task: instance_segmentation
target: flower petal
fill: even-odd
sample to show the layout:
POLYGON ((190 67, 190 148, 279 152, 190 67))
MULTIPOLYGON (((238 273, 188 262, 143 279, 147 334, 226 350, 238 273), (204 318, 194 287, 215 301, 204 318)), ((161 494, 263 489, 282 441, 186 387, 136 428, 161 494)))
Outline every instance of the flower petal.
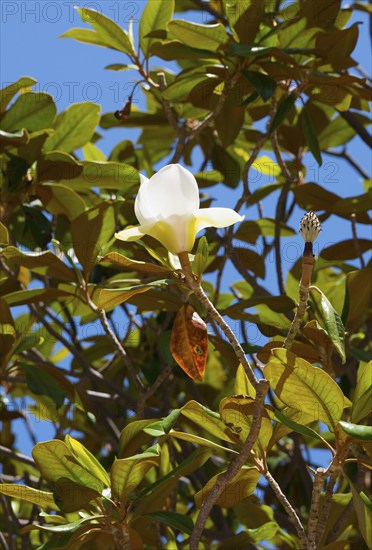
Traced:
POLYGON ((152 225, 147 225, 149 226, 135 226, 129 227, 116 233, 115 234, 115 238, 125 241, 134 241, 139 239, 145 235, 148 234, 148 229, 150 228, 151 230, 152 225))
POLYGON ((142 224, 146 219, 146 223, 161 219, 165 220, 173 215, 180 216, 191 214, 199 207, 199 193, 197 183, 193 175, 179 164, 172 164, 164 167, 152 177, 149 181, 142 184, 136 199, 136 216, 141 215, 139 220, 142 224))
POLYGON ((207 227, 214 227, 218 228, 227 227, 244 219, 244 216, 241 216, 236 212, 232 209, 228 208, 216 207, 211 208, 207 208, 199 209, 194 212, 195 219, 194 224, 195 229, 195 233, 197 233, 201 230, 207 227))

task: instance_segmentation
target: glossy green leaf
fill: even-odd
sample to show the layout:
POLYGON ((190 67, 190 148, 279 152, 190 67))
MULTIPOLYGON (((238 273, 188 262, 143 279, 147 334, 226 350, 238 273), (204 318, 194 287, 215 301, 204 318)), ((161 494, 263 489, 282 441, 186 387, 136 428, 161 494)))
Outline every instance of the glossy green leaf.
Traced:
MULTIPOLYGON (((238 434, 241 445, 245 442, 250 432, 252 424, 254 412, 254 399, 250 397, 233 396, 224 398, 220 403, 219 409, 222 421, 233 431, 238 434)), ((267 447, 273 432, 273 427, 268 412, 264 409, 262 418, 260 431, 253 448, 258 452, 261 457, 265 456, 267 447)))
POLYGON ((372 524, 371 520, 372 508, 372 504, 369 498, 363 490, 362 490, 355 484, 349 480, 352 493, 353 501, 355 510, 357 517, 360 530, 365 541, 368 547, 371 548, 372 544, 372 524))
POLYGON ((54 500, 53 493, 39 490, 23 485, 12 484, 4 483, 0 483, 0 493, 7 496, 18 499, 24 500, 31 503, 36 505, 46 510, 53 510, 58 511, 59 509, 54 500))
POLYGON ((212 52, 216 52, 220 47, 228 41, 228 35, 223 25, 219 23, 211 25, 207 25, 192 23, 188 21, 175 19, 168 24, 168 28, 171 33, 183 43, 188 46, 198 49, 209 50, 212 52))
POLYGON ((358 241, 358 249, 356 248, 355 243, 353 239, 344 240, 325 248, 321 251, 321 257, 327 260, 331 261, 346 260, 358 258, 360 252, 362 253, 366 252, 371 249, 372 245, 372 241, 368 239, 359 238, 358 241))
POLYGON ((63 390, 54 378, 47 372, 38 368, 37 365, 32 366, 23 364, 22 367, 25 373, 27 386, 34 394, 39 395, 46 396, 52 399, 57 409, 63 405, 66 396, 63 390))
POLYGON ((1 363, 6 360, 6 356, 12 347, 15 341, 16 337, 16 329, 11 312, 9 306, 6 301, 0 298, 0 351, 1 363))
POLYGON ((57 110, 52 97, 48 94, 40 92, 27 92, 22 94, 4 115, 1 122, 2 130, 8 132, 16 132, 24 128, 29 131, 37 131, 46 128, 50 128, 53 124, 57 110))
POLYGON ((234 385, 234 395, 242 395, 249 396, 255 398, 256 393, 255 389, 249 379, 242 364, 239 365, 237 369, 236 374, 234 385))
POLYGON ((127 164, 107 161, 103 162, 99 161, 81 161, 82 173, 63 182, 60 182, 69 187, 78 191, 86 191, 88 188, 97 187, 104 189, 111 189, 120 190, 121 194, 125 196, 139 186, 139 175, 136 169, 127 164))
POLYGON ((81 466, 89 469, 90 473, 103 483, 105 487, 110 487, 110 478, 106 471, 93 454, 77 440, 66 434, 65 441, 66 444, 81 466))
POLYGON ((46 152, 54 150, 70 152, 86 144, 90 140, 99 121, 100 117, 100 106, 94 103, 88 102, 76 103, 71 105, 63 112, 58 116, 54 126, 55 132, 45 141, 43 149, 46 152))
POLYGON ((116 459, 113 464, 111 470, 111 478, 112 494, 113 498, 119 501, 124 505, 134 490, 141 482, 150 468, 159 465, 160 457, 160 452, 158 446, 155 446, 148 449, 142 453, 131 457, 120 459, 116 459))
POLYGON ((12 133, 6 132, 0 130, 0 150, 3 150, 4 147, 18 146, 26 144, 29 142, 30 138, 29 134, 26 129, 22 128, 20 131, 12 133))
POLYGON ((136 453, 141 446, 150 442, 153 438, 144 432, 144 428, 155 421, 154 419, 148 419, 144 420, 136 420, 131 422, 127 424, 121 432, 120 436, 119 445, 119 457, 129 457, 136 453))
MULTIPOLYGON (((253 494, 256 488, 260 475, 259 471, 254 467, 243 466, 239 472, 226 486, 219 498, 217 499, 216 504, 222 507, 230 507, 253 494)), ((208 495, 214 486, 217 480, 223 473, 223 471, 210 479, 206 485, 198 492, 194 496, 196 506, 200 508, 208 495)))
POLYGON ((7 106, 16 94, 21 90, 34 86, 38 82, 30 77, 21 77, 19 80, 7 86, 0 90, 0 113, 4 112, 7 106))
POLYGON ((96 289, 92 295, 92 299, 99 309, 111 309, 116 306, 126 301, 132 297, 138 294, 146 292, 150 290, 150 286, 142 285, 137 286, 124 288, 112 289, 102 289, 100 288, 96 289))
POLYGON ((279 410, 275 410, 275 415, 279 420, 293 431, 314 439, 319 439, 317 440, 323 441, 322 437, 316 432, 312 429, 307 426, 298 423, 283 414, 279 410))
POLYGON ((9 244, 9 232, 6 226, 1 222, 0 223, 0 244, 3 246, 9 244))
POLYGON ((309 149, 320 167, 322 164, 322 158, 319 145, 318 139, 310 116, 307 110, 305 105, 302 110, 301 115, 301 119, 302 129, 309 149))
POLYGON ((256 89, 258 93, 266 103, 272 96, 275 92, 276 88, 276 82, 271 78, 267 75, 256 71, 244 70, 242 72, 245 77, 256 89))
POLYGON ((208 242, 205 236, 204 236, 199 239, 197 248, 193 264, 193 270, 195 274, 200 278, 207 266, 208 262, 209 249, 208 242))
POLYGON ((171 270, 157 264, 153 264, 148 262, 138 261, 123 255, 117 252, 110 252, 101 258, 100 262, 106 262, 131 271, 135 271, 142 272, 150 274, 162 274, 169 273, 171 270))
POLYGON ((157 522, 167 525, 177 530, 185 533, 190 535, 194 527, 194 523, 190 517, 177 512, 167 511, 159 511, 155 512, 151 512, 145 515, 152 518, 157 522))
POLYGON ((178 439, 192 443, 197 445, 201 447, 207 447, 213 450, 218 453, 225 452, 234 454, 238 454, 238 452, 218 444, 208 439, 198 436, 194 434, 183 432, 171 429, 169 432, 169 436, 173 438, 178 439))
POLYGON ((72 29, 61 35, 61 37, 72 38, 85 43, 111 48, 129 55, 135 54, 133 45, 127 32, 125 31, 111 19, 107 17, 100 12, 93 9, 83 8, 77 8, 82 21, 89 23, 93 27, 94 31, 87 29, 72 29))
POLYGON ((352 422, 357 423, 368 416, 372 410, 372 387, 371 382, 372 360, 367 363, 360 363, 357 373, 357 381, 353 397, 353 404, 351 412, 351 418, 352 422))
POLYGON ((294 106, 296 99, 296 94, 292 93, 282 100, 279 104, 269 129, 269 136, 279 127, 294 106))
POLYGON ((104 248, 113 237, 115 229, 114 209, 110 203, 102 201, 97 205, 83 213, 74 219, 71 224, 71 234, 75 252, 83 268, 86 275, 96 261, 98 256, 102 255, 104 248))
POLYGON ((344 432, 353 438, 358 440, 367 441, 372 441, 372 426, 368 426, 355 424, 349 422, 341 421, 340 420, 339 424, 344 432))
POLYGON ((334 346, 341 358, 344 364, 346 360, 345 349, 345 330, 341 318, 327 298, 317 287, 311 287, 317 290, 321 295, 321 300, 320 305, 322 317, 327 332, 331 339, 334 346))
POLYGON ((42 288, 40 289, 30 289, 13 292, 3 296, 4 301, 10 306, 24 305, 33 303, 44 302, 50 302, 56 300, 71 299, 71 292, 67 292, 56 288, 42 288))
POLYGON ((65 443, 59 440, 51 440, 41 443, 37 443, 33 449, 32 454, 35 461, 36 465, 44 479, 50 483, 63 482, 63 480, 68 480, 82 487, 92 490, 98 495, 102 492, 103 484, 101 480, 97 478, 95 474, 91 472, 91 465, 88 463, 83 466, 77 461, 73 453, 65 443))
POLYGON ((58 184, 41 184, 36 187, 36 192, 43 203, 47 211, 56 216, 59 215, 64 215, 70 222, 85 212, 86 208, 84 201, 75 191, 64 185, 58 184))
POLYGON ((99 515, 95 515, 82 518, 78 520, 58 525, 36 525, 34 524, 26 526, 23 530, 23 533, 36 529, 40 530, 59 534, 66 533, 73 533, 77 531, 82 525, 102 519, 105 516, 99 515))
POLYGON ((51 251, 33 252, 23 252, 15 247, 13 246, 8 246, 2 251, 1 256, 7 261, 8 265, 13 268, 22 266, 36 273, 50 277, 70 281, 75 281, 74 272, 55 255, 51 251))
POLYGON ((174 409, 168 416, 161 420, 155 422, 148 425, 144 428, 144 432, 154 437, 160 437, 167 434, 173 427, 179 417, 180 413, 181 413, 181 409, 174 409))
POLYGON ((139 30, 139 34, 140 46, 146 58, 149 56, 149 50, 152 44, 158 40, 156 39, 147 37, 152 31, 159 30, 166 30, 167 25, 172 18, 174 10, 174 0, 152 0, 151 2, 147 2, 141 16, 139 30))
POLYGON ((304 412, 304 422, 301 417, 297 421, 301 424, 307 424, 309 416, 315 421, 321 421, 334 430, 336 424, 341 418, 345 404, 345 398, 337 383, 323 370, 313 366, 305 360, 282 348, 277 348, 272 350, 273 357, 264 368, 265 377, 269 380, 271 386, 283 403, 292 408, 304 412))
POLYGON ((70 154, 60 151, 52 151, 47 153, 46 153, 40 158, 38 158, 37 167, 37 179, 39 183, 44 182, 50 183, 51 181, 70 180, 78 177, 83 171, 83 165, 70 154))
POLYGON ((182 409, 182 415, 195 423, 202 430, 204 430, 216 437, 225 441, 238 443, 240 440, 239 436, 231 431, 221 419, 219 414, 214 412, 197 402, 192 400, 187 403, 182 409))

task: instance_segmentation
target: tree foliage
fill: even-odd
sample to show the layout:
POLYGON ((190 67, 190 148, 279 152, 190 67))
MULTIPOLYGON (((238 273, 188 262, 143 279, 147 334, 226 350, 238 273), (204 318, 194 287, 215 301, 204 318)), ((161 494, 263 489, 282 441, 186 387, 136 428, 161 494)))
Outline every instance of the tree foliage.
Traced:
POLYGON ((106 68, 133 71, 148 105, 142 112, 130 100, 118 112, 102 114, 100 106, 92 102, 75 103, 59 114, 50 94, 32 91, 37 81, 25 76, 1 91, 0 322, 3 469, 1 531, 3 548, 77 549, 152 548, 231 548, 298 548, 338 550, 372 545, 368 483, 371 466, 371 353, 370 326, 371 268, 364 259, 371 241, 357 238, 358 224, 369 224, 368 182, 364 172, 347 153, 346 145, 356 136, 370 145, 371 139, 366 130, 371 89, 353 57, 360 25, 348 23, 353 11, 372 12, 367 3, 355 2, 342 9, 340 0, 303 0, 293 4, 255 0, 212 0, 208 3, 188 0, 149 0, 143 10, 136 42, 133 32, 93 9, 78 8, 84 27, 67 30, 62 36, 95 46, 123 53, 123 62, 106 68), (196 243, 187 268, 150 237, 131 243, 115 240, 114 232, 136 222, 133 208, 141 172, 151 176, 157 166, 171 162, 192 168, 201 191, 202 207, 211 205, 210 189, 219 184, 238 201, 235 209, 241 213, 250 208, 246 221, 223 232, 211 229, 196 243), (351 232, 323 250, 315 262, 304 312, 290 346, 283 345, 297 310, 301 263, 298 258, 284 281, 281 250, 284 237, 293 239, 298 221, 292 215, 294 208, 317 211, 320 220, 349 219, 351 232), (327 154, 344 157, 365 180, 364 192, 345 198, 307 177, 307 163, 311 155, 320 166, 327 154), (31 415, 55 428, 54 440, 37 441, 30 457, 20 453, 15 424, 31 415), (141 128, 138 141, 121 140, 107 157, 100 148, 101 133, 116 128, 141 128), (273 176, 270 184, 251 190, 253 171, 273 176), (263 282, 274 254, 278 291, 263 282), (266 345, 256 345, 247 334, 248 323, 266 338, 266 345), (224 272, 240 274, 226 292, 221 285, 224 272), (261 201, 274 203, 275 216, 264 217, 261 201), (195 158, 202 158, 200 169, 195 171, 195 158), (260 243, 262 255, 250 246, 260 243))

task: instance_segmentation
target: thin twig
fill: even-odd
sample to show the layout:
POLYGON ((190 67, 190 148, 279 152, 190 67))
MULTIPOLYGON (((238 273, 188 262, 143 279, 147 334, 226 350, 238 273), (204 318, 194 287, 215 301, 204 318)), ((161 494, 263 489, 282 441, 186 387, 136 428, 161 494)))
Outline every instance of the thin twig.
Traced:
POLYGON ((281 489, 279 485, 276 481, 272 476, 269 471, 263 473, 273 491, 285 510, 291 522, 294 526, 302 544, 305 549, 307 544, 307 539, 305 531, 303 526, 296 512, 281 489))
POLYGON ((356 217, 355 213, 352 213, 350 217, 351 217, 352 232, 353 238, 354 247, 361 264, 361 268, 363 269, 365 268, 365 264, 363 256, 361 251, 356 228, 356 217))
POLYGON ((229 25, 228 19, 227 19, 225 15, 221 13, 214 9, 209 0, 205 1, 201 0, 192 0, 192 2, 201 8, 201 10, 206 11, 216 19, 222 22, 225 26, 229 25))
POLYGON ((179 258, 182 266, 187 284, 199 300, 201 304, 203 304, 212 320, 219 326, 229 341, 236 355, 240 362, 244 367, 250 381, 255 388, 258 386, 258 381, 242 347, 231 329, 216 309, 205 293, 200 284, 195 277, 191 269, 187 251, 179 254, 179 258))
POLYGON ((203 502, 198 518, 190 538, 190 542, 189 546, 190 550, 197 550, 199 545, 200 538, 203 532, 205 524, 210 514, 212 508, 228 484, 239 472, 251 453, 253 446, 258 436, 261 424, 265 397, 269 387, 268 380, 262 379, 257 381, 256 390, 256 397, 254 407, 253 417, 251 427, 247 438, 239 454, 231 463, 227 470, 220 475, 206 498, 203 502))
POLYGON ((19 453, 16 452, 2 445, 0 445, 0 452, 9 457, 13 459, 31 466, 35 466, 33 459, 23 454, 19 453))
POLYGON ((362 178, 366 180, 370 178, 370 177, 359 164, 357 164, 353 157, 349 155, 345 147, 344 149, 340 152, 328 149, 324 152, 327 154, 336 157, 341 158, 348 162, 361 176, 362 178))

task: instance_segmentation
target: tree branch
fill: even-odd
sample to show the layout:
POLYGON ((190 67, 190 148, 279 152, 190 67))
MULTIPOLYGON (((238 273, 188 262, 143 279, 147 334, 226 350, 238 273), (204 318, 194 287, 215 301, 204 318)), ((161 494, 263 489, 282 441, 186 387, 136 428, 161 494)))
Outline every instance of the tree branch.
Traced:
POLYGON ((189 550, 198 550, 199 542, 203 532, 205 524, 210 514, 212 508, 228 484, 239 472, 242 467, 249 457, 260 430, 262 418, 265 397, 269 387, 268 380, 262 379, 257 381, 256 390, 256 394, 252 424, 247 438, 240 453, 231 463, 227 470, 220 475, 207 497, 203 502, 198 518, 190 538, 189 550))

